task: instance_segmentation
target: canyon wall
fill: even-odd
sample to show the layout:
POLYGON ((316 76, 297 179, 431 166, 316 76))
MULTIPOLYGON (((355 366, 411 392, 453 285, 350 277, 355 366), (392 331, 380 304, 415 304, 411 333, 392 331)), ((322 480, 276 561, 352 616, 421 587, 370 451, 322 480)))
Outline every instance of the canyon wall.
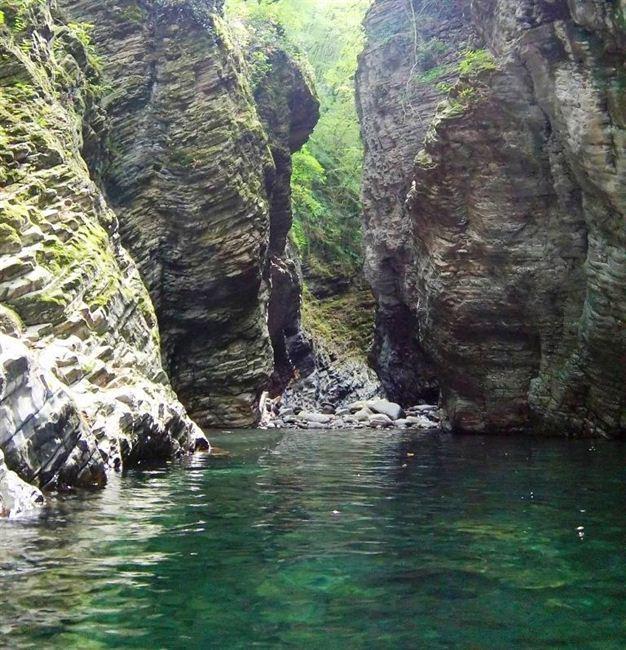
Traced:
POLYGON ((626 39, 623 3, 586 0, 461 0, 449 2, 377 0, 366 18, 368 45, 361 58, 358 83, 367 164, 363 187, 367 254, 367 274, 378 297, 377 362, 388 392, 399 399, 426 394, 435 379, 453 431, 505 433, 530 429, 564 435, 623 436, 626 426, 626 319, 625 136, 626 116, 624 54, 626 39))
POLYGON ((136 262, 154 303, 161 331, 164 362, 176 391, 196 422, 203 426, 247 426, 255 422, 260 391, 272 371, 272 350, 266 322, 268 283, 264 277, 268 243, 270 197, 274 176, 274 167, 264 132, 259 121, 241 60, 219 11, 222 2, 167 1, 102 3, 91 0, 62 0, 61 5, 77 20, 93 24, 92 40, 101 58, 107 91, 103 103, 111 122, 110 149, 111 159, 102 172, 107 196, 120 221, 122 240, 136 262))
POLYGON ((0 50, 0 438, 5 478, 14 472, 30 483, 46 488, 62 488, 70 485, 103 486, 107 470, 148 458, 164 458, 207 444, 203 435, 187 416, 171 388, 161 364, 158 332, 154 309, 134 263, 121 244, 117 219, 88 170, 86 160, 97 157, 107 124, 96 100, 100 83, 96 63, 79 27, 52 16, 48 2, 3 3, 0 50))
POLYGON ((284 248, 291 219, 289 200, 290 154, 303 143, 317 121, 318 105, 312 87, 292 60, 277 50, 265 94, 252 95, 249 70, 221 15, 222 2, 101 2, 33 0, 1 3, 0 30, 0 448, 2 452, 0 511, 20 511, 19 494, 26 503, 38 498, 21 480, 43 488, 104 485, 108 469, 181 453, 208 444, 199 426, 249 426, 258 421, 260 395, 267 386, 287 330, 299 319, 300 279, 284 248), (292 291, 285 299, 279 273, 287 268, 292 291), (273 294, 273 332, 268 331, 268 308, 273 294))

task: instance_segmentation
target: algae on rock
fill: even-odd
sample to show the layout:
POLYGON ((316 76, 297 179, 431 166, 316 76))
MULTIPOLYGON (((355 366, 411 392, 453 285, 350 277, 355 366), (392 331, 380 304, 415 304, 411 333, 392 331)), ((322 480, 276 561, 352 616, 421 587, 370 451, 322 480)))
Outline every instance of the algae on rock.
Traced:
POLYGON ((151 456, 165 457, 193 447, 204 436, 190 420, 171 389, 162 368, 154 310, 134 263, 121 245, 117 219, 90 175, 86 159, 97 156, 107 123, 97 101, 100 79, 93 53, 81 24, 66 22, 49 3, 3 0, 0 32, 0 224, 3 234, 0 255, 0 291, 2 336, 0 342, 0 446, 8 466, 30 482, 49 488, 72 484, 99 486, 106 480, 106 469, 151 456))
POLYGON ((378 296, 378 363, 392 395, 424 391, 423 380, 437 379, 451 427, 458 431, 503 433, 528 429, 564 435, 621 436, 626 430, 626 278, 624 69, 626 39, 621 4, 580 0, 477 0, 438 5, 422 0, 409 2, 415 14, 432 17, 413 32, 395 22, 400 3, 396 0, 376 0, 367 18, 369 42, 362 59, 359 77, 360 107, 367 152, 364 182, 368 275, 378 296), (452 54, 439 54, 448 79, 412 78, 416 48, 437 38, 447 44, 452 54), (381 26, 396 24, 393 38, 381 44, 381 26), (400 322, 407 335, 394 337, 400 322), (405 88, 415 88, 408 103, 405 88), (411 335, 410 355, 404 352, 411 335), (394 164, 401 174, 389 174, 394 164))

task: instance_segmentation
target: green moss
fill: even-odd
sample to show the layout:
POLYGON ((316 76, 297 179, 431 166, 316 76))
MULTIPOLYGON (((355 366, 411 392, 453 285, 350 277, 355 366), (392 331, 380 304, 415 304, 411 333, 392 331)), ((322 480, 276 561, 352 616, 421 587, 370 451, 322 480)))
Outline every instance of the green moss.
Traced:
POLYGON ((336 355, 339 360, 354 358, 365 360, 372 345, 374 326, 373 320, 374 302, 371 292, 367 289, 355 288, 345 293, 327 300, 318 300, 305 288, 303 293, 302 322, 304 329, 316 339, 320 340, 324 346, 336 355))
POLYGON ((139 23, 143 22, 146 16, 142 7, 137 4, 132 4, 122 10, 120 16, 126 21, 132 22, 139 23))
POLYGON ((120 288, 120 283, 114 269, 111 269, 111 273, 109 277, 104 278, 104 286, 102 283, 102 278, 100 283, 89 292, 85 297, 85 299, 91 309, 94 310, 101 307, 106 308, 115 295, 119 294, 120 288))
POLYGON ((6 305, 0 304, 0 332, 11 333, 23 331, 24 323, 18 314, 12 309, 6 305))
POLYGON ((30 208, 25 205, 6 202, 1 204, 0 221, 17 231, 21 230, 30 220, 30 208))
POLYGON ((432 169, 435 165, 434 161, 432 157, 426 150, 422 148, 416 157, 415 161, 416 165, 424 169, 432 169))
POLYGON ((496 63, 492 53, 485 49, 478 50, 467 50, 458 64, 459 71, 462 75, 469 76, 476 76, 483 72, 496 70, 496 63))
POLYGON ((444 64, 433 67, 422 73, 417 77, 420 83, 431 85, 441 78, 454 72, 455 68, 454 64, 444 64))
POLYGON ((0 252, 19 250, 21 240, 17 231, 8 224, 4 223, 0 223, 0 252))

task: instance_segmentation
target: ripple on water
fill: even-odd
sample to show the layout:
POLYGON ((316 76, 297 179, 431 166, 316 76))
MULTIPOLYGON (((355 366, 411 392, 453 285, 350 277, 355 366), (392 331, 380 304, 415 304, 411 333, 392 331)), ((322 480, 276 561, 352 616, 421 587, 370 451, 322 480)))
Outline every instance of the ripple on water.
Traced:
POLYGON ((223 453, 214 457, 205 455, 115 478, 105 492, 59 498, 37 518, 0 523, 0 632, 9 647, 323 647, 349 648, 456 647, 622 647, 626 645, 625 604, 626 565, 623 561, 626 451, 623 444, 586 442, 505 438, 458 438, 409 432, 246 432, 215 438, 223 453))

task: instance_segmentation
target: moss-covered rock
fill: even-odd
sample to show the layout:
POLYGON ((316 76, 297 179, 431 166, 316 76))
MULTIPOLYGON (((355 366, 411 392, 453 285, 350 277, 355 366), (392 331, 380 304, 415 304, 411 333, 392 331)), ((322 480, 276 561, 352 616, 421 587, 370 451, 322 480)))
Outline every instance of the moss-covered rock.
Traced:
POLYGON ((107 3, 85 0, 63 0, 59 3, 78 21, 93 23, 92 39, 101 59, 105 86, 103 102, 111 121, 109 165, 102 172, 108 198, 118 217, 122 238, 137 264, 154 303, 159 323, 164 361, 176 391, 196 421, 205 426, 247 426, 258 420, 258 399, 272 369, 272 351, 266 323, 268 284, 265 275, 270 224, 270 193, 274 170, 266 136, 258 118, 245 66, 221 15, 221 2, 164 1, 107 3))
POLYGON ((360 64, 361 113, 368 154, 364 183, 368 272, 379 301, 377 360, 392 394, 418 394, 424 378, 436 377, 451 426, 457 431, 498 433, 531 430, 567 435, 623 436, 626 430, 626 342, 624 326, 626 315, 625 144, 623 64, 626 40, 622 3, 587 0, 479 0, 446 3, 412 0, 413 31, 398 23, 396 0, 376 0, 367 20, 369 44, 360 64), (411 81, 411 71, 420 67, 414 53, 436 37, 452 46, 441 62, 453 79, 411 81), (384 26, 393 28, 392 40, 380 42, 384 26), (395 163, 402 173, 393 178, 388 172, 395 163), (402 84, 414 91, 408 103, 402 84))
POLYGON ((0 295, 3 337, 0 346, 0 441, 8 466, 30 481, 47 486, 62 484, 102 485, 106 467, 120 467, 140 447, 143 456, 171 454, 193 447, 200 433, 177 400, 162 369, 154 311, 134 263, 121 245, 117 218, 89 174, 88 160, 95 174, 107 123, 98 102, 102 86, 88 25, 65 21, 47 2, 2 0, 0 32, 0 295), (129 394, 141 396, 133 401, 126 399, 129 394))

